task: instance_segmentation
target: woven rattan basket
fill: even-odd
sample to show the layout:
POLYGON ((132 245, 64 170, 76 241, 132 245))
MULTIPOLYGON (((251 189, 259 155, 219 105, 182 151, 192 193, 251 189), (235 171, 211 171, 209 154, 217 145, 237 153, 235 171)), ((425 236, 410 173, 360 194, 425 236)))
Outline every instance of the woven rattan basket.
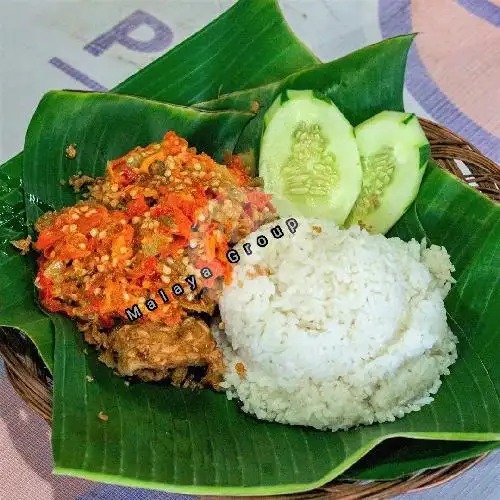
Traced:
MULTIPOLYGON (((484 156, 475 148, 461 137, 445 128, 422 118, 421 123, 430 142, 433 157, 439 165, 494 200, 500 201, 500 167, 484 156), (466 169, 471 172, 465 174, 466 169)), ((7 373, 15 389, 24 401, 50 424, 52 407, 51 384, 51 377, 30 341, 14 330, 0 328, 0 354, 4 357, 7 373)), ((420 473, 405 479, 381 482, 346 482, 334 481, 321 488, 306 493, 278 497, 285 499, 302 499, 325 498, 349 500, 374 498, 381 499, 404 493, 430 488, 451 480, 474 465, 484 457, 480 457, 437 469, 420 473)))

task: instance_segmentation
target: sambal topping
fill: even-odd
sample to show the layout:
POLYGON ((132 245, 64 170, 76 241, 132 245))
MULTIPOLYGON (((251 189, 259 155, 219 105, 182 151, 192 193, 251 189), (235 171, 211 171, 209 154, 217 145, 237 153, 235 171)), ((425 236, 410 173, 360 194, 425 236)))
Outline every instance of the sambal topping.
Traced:
POLYGON ((65 149, 65 157, 71 160, 75 159, 76 158, 78 153, 77 151, 76 144, 69 144, 65 149))
POLYGON ((251 108, 250 108, 253 113, 257 113, 259 111, 260 107, 260 103, 258 101, 254 100, 251 104, 251 108))
POLYGON ((275 219, 276 214, 269 197, 254 185, 239 158, 235 156, 229 166, 220 165, 207 155, 190 148, 186 140, 168 131, 161 143, 135 149, 124 156, 108 163, 103 177, 94 179, 81 177, 89 187, 88 199, 56 212, 47 213, 35 224, 39 235, 34 247, 41 254, 36 282, 43 307, 52 312, 62 312, 77 320, 86 340, 100 348, 102 360, 123 375, 135 375, 148 380, 170 379, 175 384, 196 383, 196 378, 190 379, 189 368, 193 366, 205 367, 206 373, 200 377, 201 383, 217 387, 223 372, 222 357, 203 321, 198 318, 200 314, 213 314, 224 283, 231 282, 232 268, 225 255, 233 245, 262 225, 275 219), (147 312, 130 326, 125 310, 135 306, 147 312), (151 299, 158 307, 150 309, 151 299))
POLYGON ((27 255, 29 252, 31 247, 32 241, 31 236, 30 237, 29 234, 27 238, 13 241, 10 242, 14 247, 20 251, 21 255, 27 255))
POLYGON ((253 279, 260 276, 270 276, 272 273, 270 269, 263 267, 259 265, 255 265, 254 267, 253 265, 253 271, 248 271, 247 273, 247 277, 251 279, 253 279))
POLYGON ((71 176, 68 182, 69 185, 73 187, 74 192, 79 192, 85 187, 93 183, 95 179, 89 176, 79 174, 77 175, 71 176))
POLYGON ((103 411, 100 411, 98 414, 98 418, 106 423, 109 419, 108 415, 104 414, 103 411))
POLYGON ((245 378, 246 373, 246 369, 245 365, 241 362, 239 362, 235 364, 235 369, 236 373, 241 377, 239 378, 245 378))

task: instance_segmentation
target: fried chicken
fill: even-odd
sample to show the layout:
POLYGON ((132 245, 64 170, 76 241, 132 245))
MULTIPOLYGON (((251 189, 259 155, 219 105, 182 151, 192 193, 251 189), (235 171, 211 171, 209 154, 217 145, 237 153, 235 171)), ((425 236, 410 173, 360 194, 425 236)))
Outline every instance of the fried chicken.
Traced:
MULTIPOLYGON (((110 367, 115 369, 120 375, 131 376, 136 376, 142 379, 155 381, 165 379, 170 379, 174 385, 188 385, 192 387, 199 384, 217 387, 221 380, 224 369, 222 354, 211 334, 210 330, 204 321, 189 316, 178 325, 169 327, 149 321, 145 321, 140 324, 131 324, 120 326, 111 331, 104 342, 100 339, 100 345, 106 344, 106 348, 101 355, 101 359, 110 367), (190 369, 194 367, 200 367, 204 373, 200 380, 196 380, 193 370, 189 379, 190 369)), ((90 334, 85 335, 88 341, 95 343, 96 337, 90 334)))
POLYGON ((208 328, 201 317, 213 314, 224 284, 231 282, 232 266, 226 258, 227 251, 242 238, 277 216, 269 198, 245 172, 237 158, 228 166, 220 165, 204 153, 198 153, 173 132, 168 132, 161 143, 135 149, 124 156, 108 163, 103 177, 92 179, 87 200, 41 217, 35 227, 39 234, 34 247, 40 253, 38 274, 35 283, 39 290, 40 303, 50 312, 61 312, 76 320, 88 341, 97 347, 103 361, 124 376, 136 376, 145 380, 169 379, 177 385, 188 384, 191 375, 189 367, 206 369, 200 383, 217 387, 223 372, 222 358, 208 328), (133 324, 127 311, 140 311, 133 324))

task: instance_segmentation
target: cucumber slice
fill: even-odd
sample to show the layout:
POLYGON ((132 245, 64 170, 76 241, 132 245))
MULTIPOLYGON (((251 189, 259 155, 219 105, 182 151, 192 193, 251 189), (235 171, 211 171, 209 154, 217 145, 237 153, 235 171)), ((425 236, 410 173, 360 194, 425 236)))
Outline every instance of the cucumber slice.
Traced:
POLYGON ((316 95, 311 91, 288 90, 283 92, 275 101, 266 113, 264 120, 265 127, 260 149, 259 174, 264 179, 264 190, 273 195, 273 203, 281 216, 302 215, 332 220, 340 225, 344 222, 360 193, 362 173, 358 151, 353 129, 345 117, 329 99, 316 95))
POLYGON ((374 233, 386 233, 398 220, 416 198, 427 163, 430 157, 430 145, 415 115, 401 112, 384 111, 367 120, 355 128, 355 133, 361 158, 363 173, 363 182, 361 192, 346 222, 346 226, 357 224, 374 233))

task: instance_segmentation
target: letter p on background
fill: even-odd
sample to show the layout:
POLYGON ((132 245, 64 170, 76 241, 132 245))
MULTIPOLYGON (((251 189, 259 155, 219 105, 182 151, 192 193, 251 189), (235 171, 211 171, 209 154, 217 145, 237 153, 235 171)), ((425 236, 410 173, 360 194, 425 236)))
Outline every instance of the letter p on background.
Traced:
POLYGON ((100 56, 113 45, 117 43, 131 50, 141 52, 158 52, 167 48, 173 40, 173 34, 170 28, 165 24, 153 16, 141 10, 137 10, 106 33, 101 35, 83 48, 94 56, 100 56), (150 27, 153 31, 153 37, 149 40, 145 41, 136 39, 131 36, 132 32, 142 25, 150 27))

